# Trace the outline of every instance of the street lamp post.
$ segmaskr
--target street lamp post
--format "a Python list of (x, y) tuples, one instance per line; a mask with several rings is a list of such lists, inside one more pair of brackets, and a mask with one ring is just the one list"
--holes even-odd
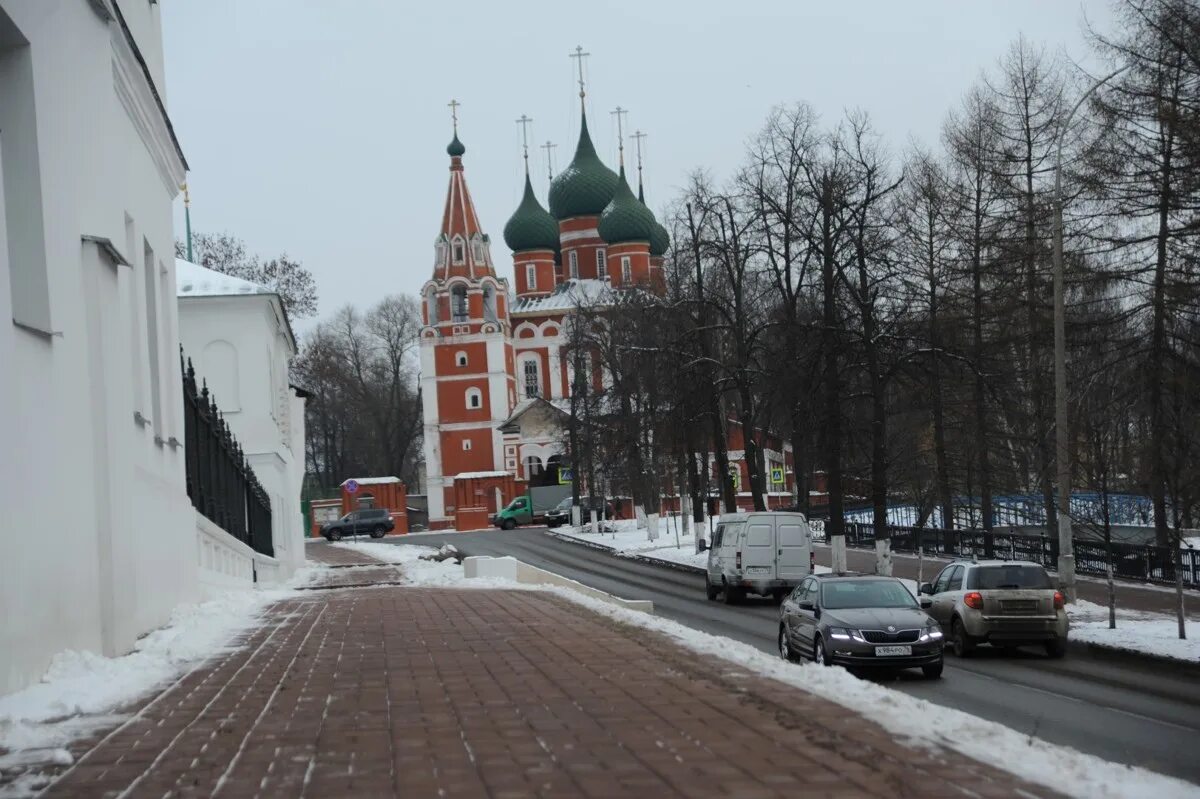
[(1058, 486), (1057, 499), (1057, 526), (1059, 541), (1058, 571), (1061, 589), (1067, 601), (1072, 603), (1076, 600), (1075, 563), (1070, 512), (1070, 491), (1071, 475), (1067, 385), (1063, 249), (1063, 204), (1061, 175), (1063, 138), (1076, 112), (1097, 89), (1126, 70), (1127, 65), (1111, 73), (1094, 83), (1077, 101), (1062, 124), (1057, 137), (1054, 188), (1053, 273), (1056, 461)]

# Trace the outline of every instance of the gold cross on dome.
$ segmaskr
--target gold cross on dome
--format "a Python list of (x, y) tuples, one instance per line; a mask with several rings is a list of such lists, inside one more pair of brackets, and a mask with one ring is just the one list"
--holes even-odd
[(448, 106), (451, 110), (452, 116), (452, 123), (455, 136), (457, 133), (457, 109), (461, 104), (456, 99), (452, 99), (448, 104)]

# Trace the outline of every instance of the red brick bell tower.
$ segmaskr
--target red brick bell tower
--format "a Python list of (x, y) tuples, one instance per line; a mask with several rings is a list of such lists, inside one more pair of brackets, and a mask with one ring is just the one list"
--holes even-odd
[(424, 446), (431, 529), (450, 526), (455, 510), (454, 478), (459, 475), (503, 470), (504, 458), (498, 425), (508, 416), (516, 400), (507, 281), (497, 277), (490, 256), (490, 238), (483, 232), (466, 183), (463, 164), (464, 146), (458, 138), (456, 114), (453, 138), (448, 148), (450, 177), (440, 231), (436, 239), (433, 278), (422, 287), (424, 325), (420, 334), (421, 381), (424, 422)]

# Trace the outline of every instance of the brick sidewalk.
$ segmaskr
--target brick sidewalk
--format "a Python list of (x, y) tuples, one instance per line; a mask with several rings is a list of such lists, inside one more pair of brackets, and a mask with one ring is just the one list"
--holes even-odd
[(1052, 793), (950, 751), (909, 749), (873, 723), (798, 689), (759, 677), (723, 661), (706, 661), (658, 634), (619, 625), (556, 597), (532, 592), (384, 587), (322, 592), (279, 603), (239, 650), (218, 656), (151, 701), (136, 717), (103, 739), (46, 792), (46, 796), (222, 797), (433, 796), (549, 797), (658, 796), (816, 797), (875, 796), (1011, 796), (1020, 789), (1036, 797)]

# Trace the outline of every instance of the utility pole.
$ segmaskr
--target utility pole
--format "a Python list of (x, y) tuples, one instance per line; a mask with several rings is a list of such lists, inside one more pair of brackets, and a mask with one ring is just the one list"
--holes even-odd
[(1076, 601), (1075, 559), (1073, 549), (1073, 534), (1070, 513), (1071, 474), (1066, 365), (1066, 349), (1063, 244), (1063, 202), (1061, 174), (1063, 138), (1076, 112), (1095, 91), (1129, 67), (1122, 67), (1097, 81), (1079, 98), (1065, 119), (1058, 133), (1056, 148), (1054, 192), (1053, 269), (1055, 402), (1056, 461), (1057, 473), (1057, 526), (1059, 541), (1058, 571), (1060, 587), (1068, 604)]

